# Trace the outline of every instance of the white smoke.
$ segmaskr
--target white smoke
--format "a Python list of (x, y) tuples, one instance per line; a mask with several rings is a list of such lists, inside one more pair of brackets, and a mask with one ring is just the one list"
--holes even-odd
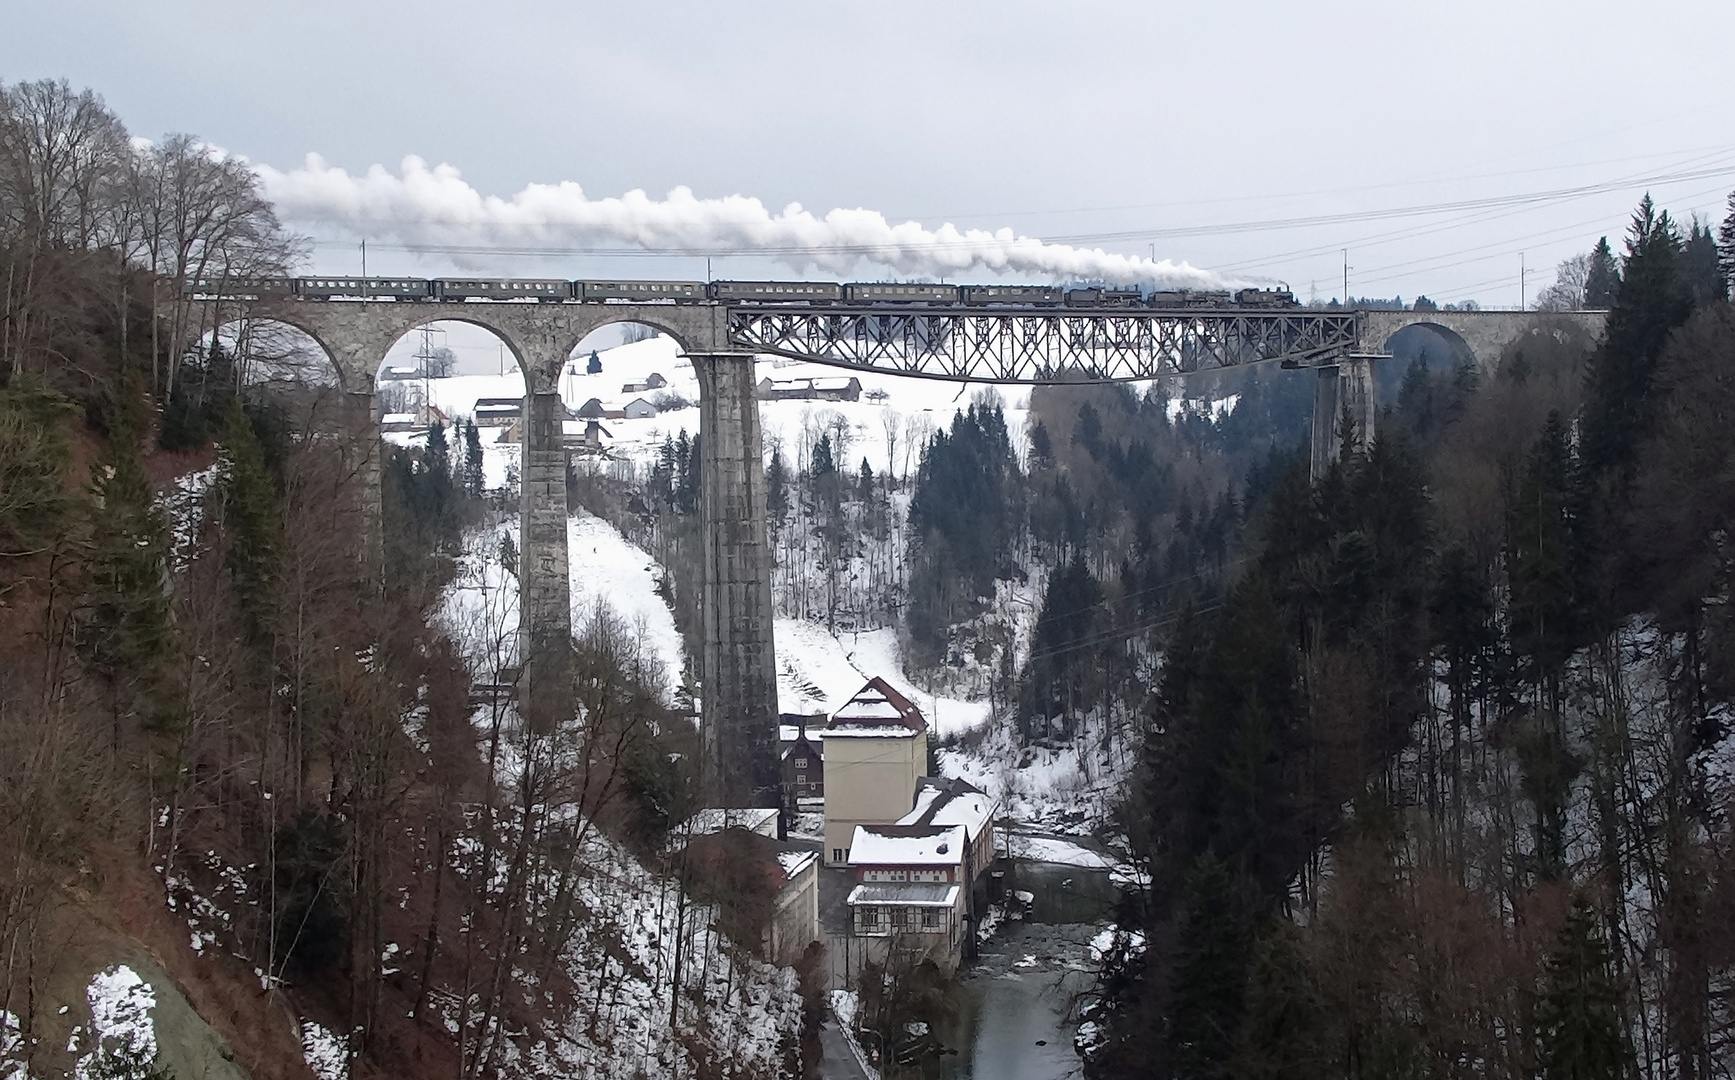
[(286, 221), (337, 226), (373, 240), (393, 240), (410, 250), (444, 254), (462, 265), (479, 266), (517, 249), (588, 251), (622, 246), (681, 255), (759, 255), (800, 270), (816, 269), (846, 276), (864, 262), (884, 267), (905, 278), (960, 278), (970, 272), (1190, 288), (1221, 286), (1222, 278), (1189, 265), (1046, 242), (1007, 230), (960, 229), (948, 223), (932, 230), (912, 221), (894, 225), (875, 210), (837, 208), (820, 217), (793, 203), (774, 215), (758, 199), (738, 195), (702, 199), (680, 186), (658, 201), (639, 189), (618, 197), (591, 199), (577, 183), (531, 184), (509, 198), (480, 194), (450, 165), (429, 166), (418, 157), (407, 157), (396, 176), (377, 164), (357, 177), (311, 153), (302, 168), (286, 172), (258, 165), (266, 192)]

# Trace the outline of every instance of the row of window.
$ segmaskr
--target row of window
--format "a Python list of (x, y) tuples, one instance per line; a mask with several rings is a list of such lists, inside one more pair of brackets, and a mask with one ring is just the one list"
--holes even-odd
[(947, 913), (949, 909), (936, 907), (917, 908), (900, 906), (877, 907), (863, 906), (857, 910), (862, 930), (869, 932), (888, 927), (894, 931), (919, 928), (924, 931), (937, 931), (947, 928)]
[(950, 881), (950, 872), (944, 868), (930, 869), (872, 869), (864, 871), (863, 880), (869, 882), (923, 882), (944, 883)]

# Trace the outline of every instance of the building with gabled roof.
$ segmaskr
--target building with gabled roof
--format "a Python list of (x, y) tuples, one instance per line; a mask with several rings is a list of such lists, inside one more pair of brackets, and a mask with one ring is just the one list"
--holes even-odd
[(850, 845), (857, 825), (890, 825), (911, 811), (918, 780), (928, 771), (927, 723), (917, 706), (877, 675), (834, 712), (824, 731), (825, 774), (824, 779), (825, 808), (824, 853), (828, 867), (850, 863)]
[(965, 826), (911, 825), (857, 826), (852, 835), (849, 863), (856, 880), (847, 898), (852, 936), (862, 940), (865, 956), (884, 964), (894, 951), (918, 962), (928, 958), (950, 973), (957, 967), (971, 929), (967, 906), (970, 890), (967, 862), (969, 847)]
[(968, 848), (965, 861), (967, 883), (973, 885), (990, 867), (995, 857), (994, 828), (1000, 807), (992, 797), (962, 779), (925, 776), (918, 781), (912, 810), (897, 821), (900, 826), (961, 827), (965, 829)]
[(823, 798), (824, 791), (823, 731), (807, 731), (808, 716), (798, 714), (785, 714), (780, 716), (779, 735), (779, 752), (785, 796), (790, 805), (800, 806), (803, 800)]

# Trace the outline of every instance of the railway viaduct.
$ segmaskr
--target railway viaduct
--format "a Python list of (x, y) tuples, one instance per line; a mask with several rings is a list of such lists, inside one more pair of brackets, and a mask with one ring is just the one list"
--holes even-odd
[(1374, 431), (1373, 365), (1392, 336), (1410, 325), (1431, 325), (1491, 370), (1506, 345), (1531, 333), (1600, 332), (1604, 313), (1338, 311), (1293, 309), (1265, 312), (1095, 312), (1072, 309), (846, 308), (654, 303), (417, 303), (204, 297), (195, 323), (208, 328), (249, 318), (280, 322), (308, 334), (330, 357), (345, 395), (356, 466), (363, 480), (364, 544), (379, 563), (381, 461), (374, 378), (389, 349), (405, 335), (434, 321), (461, 321), (492, 330), (515, 356), (526, 383), (521, 431), (520, 706), (527, 723), (553, 726), (570, 712), (570, 634), (564, 405), (557, 389), (561, 371), (585, 335), (608, 323), (637, 322), (669, 334), (692, 361), (700, 386), (702, 587), (701, 710), (707, 799), (715, 806), (781, 805), (767, 506), (754, 374), (756, 355), (780, 355), (843, 367), (928, 378), (1029, 385), (1091, 377), (1131, 381), (1270, 360), (1316, 372), (1313, 469), (1330, 468), (1348, 432), (1352, 444), (1365, 444)]
[(1347, 418), (1354, 442), (1366, 443), (1374, 429), (1377, 408), (1372, 365), (1388, 352), (1388, 345), (1399, 332), (1412, 327), (1427, 327), (1475, 363), (1485, 377), (1493, 374), (1509, 346), (1521, 347), (1526, 339), (1574, 335), (1593, 341), (1600, 336), (1606, 317), (1605, 311), (1536, 312), (1532, 311), (1444, 311), (1364, 310), (1359, 313), (1356, 348), (1335, 360), (1312, 364), (1316, 371), (1310, 471), (1317, 480), (1342, 451), (1341, 426)]

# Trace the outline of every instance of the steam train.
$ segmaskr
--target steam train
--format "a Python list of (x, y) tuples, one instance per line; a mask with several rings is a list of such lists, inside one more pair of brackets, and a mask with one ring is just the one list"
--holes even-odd
[(660, 302), (687, 303), (718, 301), (753, 304), (1039, 307), (1152, 309), (1285, 308), (1299, 306), (1288, 289), (1242, 289), (1238, 291), (1157, 291), (1146, 294), (1131, 288), (1086, 287), (1069, 289), (1048, 285), (955, 285), (916, 283), (853, 283), (752, 281), (608, 281), (540, 279), (413, 279), (370, 277), (285, 277), (188, 281), (184, 290), (188, 295), (231, 298), (363, 299), (404, 302), (527, 301), (554, 303)]

